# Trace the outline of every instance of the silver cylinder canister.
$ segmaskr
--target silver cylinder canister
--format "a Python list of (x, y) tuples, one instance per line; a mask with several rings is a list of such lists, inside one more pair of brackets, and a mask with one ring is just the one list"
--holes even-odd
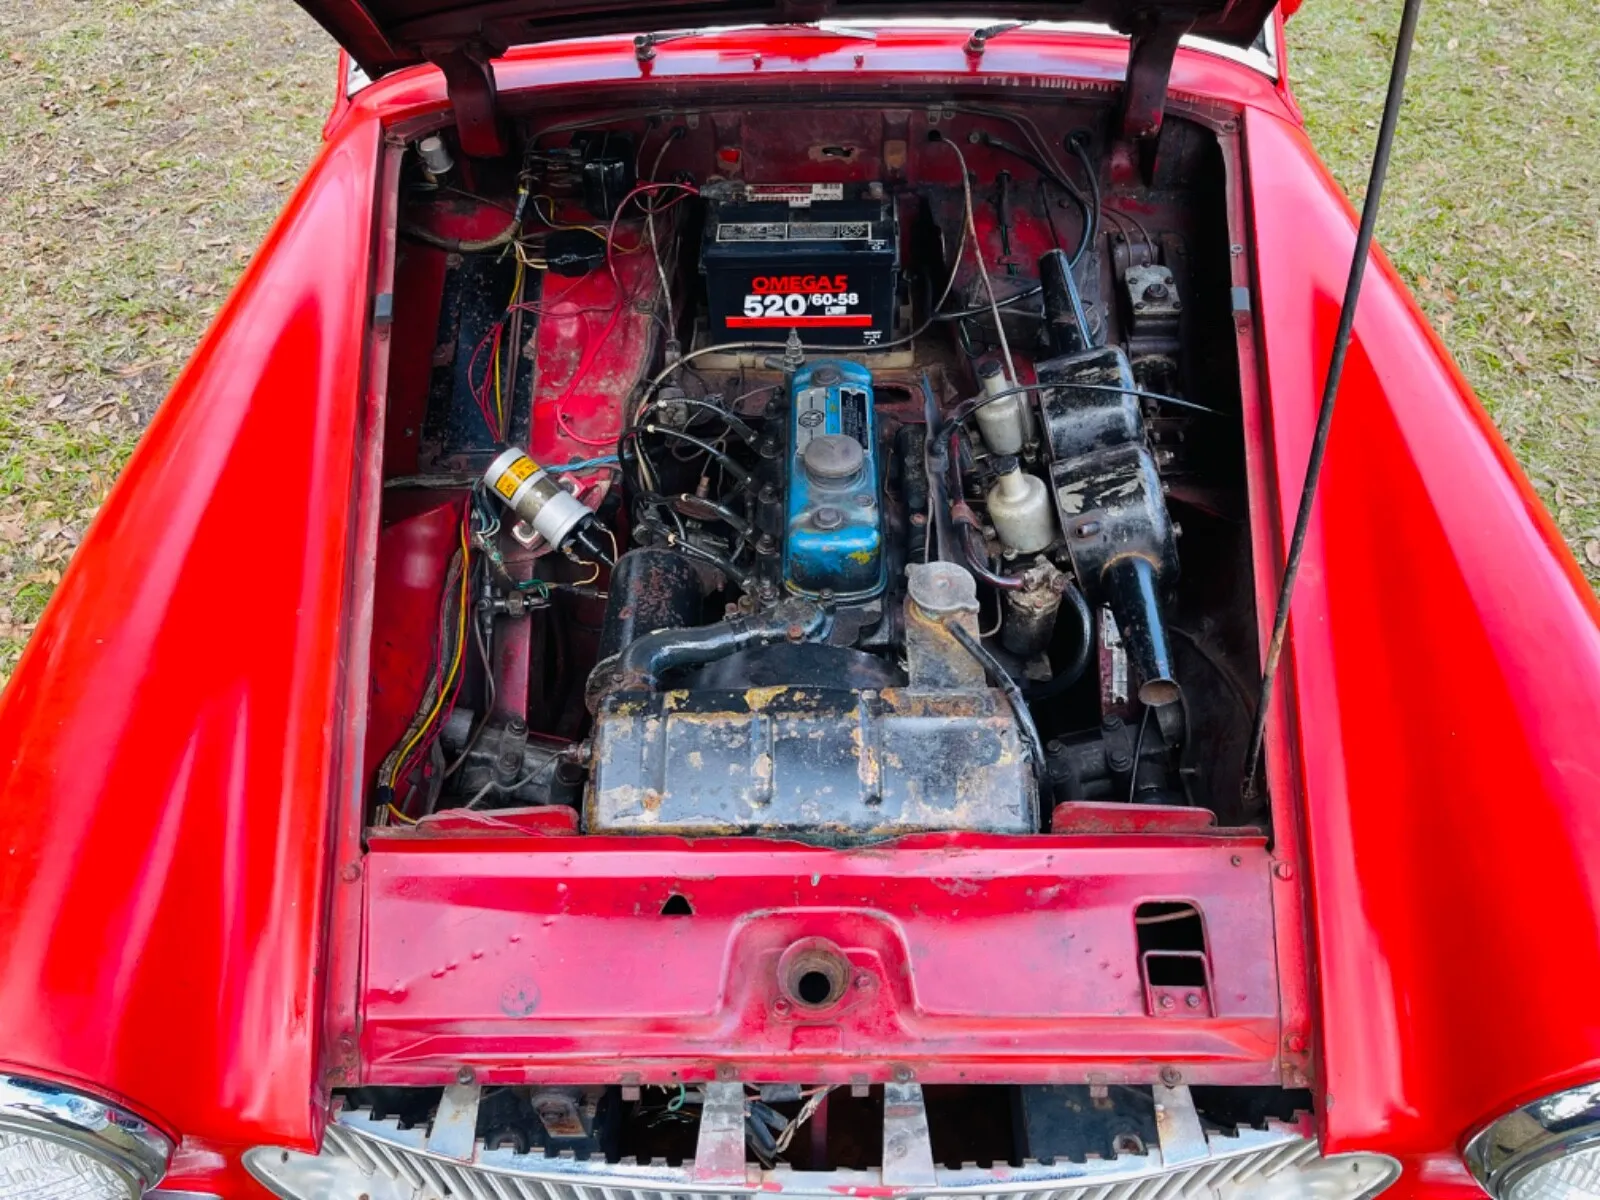
[(1047, 487), (1043, 479), (1022, 470), (1014, 457), (997, 463), (999, 477), (987, 494), (988, 516), (1002, 544), (1012, 554), (1030, 554), (1044, 551), (1055, 539), (1055, 522)]
[(513, 447), (506, 450), (493, 461), (484, 477), (490, 489), (531, 529), (552, 546), (562, 547), (581, 523), (591, 515), (589, 509), (573, 495), (562, 488), (551, 475), (520, 450)]
[[(985, 446), (995, 455), (1016, 455), (1021, 453), (1028, 438), (1028, 432), (1022, 394), (1018, 393), (991, 400), (976, 409), (973, 415)], [(977, 374), (986, 396), (1001, 395), (1013, 386), (998, 362), (991, 359), (979, 365)]]

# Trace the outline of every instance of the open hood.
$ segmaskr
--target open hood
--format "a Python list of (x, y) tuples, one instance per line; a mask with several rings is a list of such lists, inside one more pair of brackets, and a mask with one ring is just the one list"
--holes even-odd
[(1276, 0), (1012, 0), (1001, 5), (985, 0), (695, 0), (476, 0), (298, 0), (372, 77), (427, 60), (437, 61), (464, 52), (481, 61), (514, 45), (609, 34), (646, 34), (710, 26), (799, 22), (952, 17), (973, 18), (975, 27), (987, 21), (1088, 21), (1105, 23), (1130, 34), (1148, 34), (1157, 26), (1172, 36), (1188, 32), (1247, 46), (1261, 29)]

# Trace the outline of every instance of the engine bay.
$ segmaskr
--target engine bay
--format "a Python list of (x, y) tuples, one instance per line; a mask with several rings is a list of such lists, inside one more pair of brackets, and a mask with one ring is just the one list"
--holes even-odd
[(1111, 137), (1108, 107), (1079, 102), (783, 108), (699, 105), (539, 116), (505, 161), (466, 158), (444, 132), (415, 139), (402, 167), (367, 746), (374, 825), (619, 835), (750, 836), (843, 847), (944, 830), (1003, 834), (1263, 826), (1267, 811), (1241, 799), (1240, 773), (1258, 673), (1234, 310), (1243, 299), (1232, 285), (1223, 157), (1211, 129), (1171, 116), (1154, 162), (1130, 162)]

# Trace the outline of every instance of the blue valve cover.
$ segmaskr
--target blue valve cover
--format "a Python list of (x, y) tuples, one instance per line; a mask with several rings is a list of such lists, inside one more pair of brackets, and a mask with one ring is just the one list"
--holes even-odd
[[(790, 592), (815, 597), (828, 590), (838, 601), (867, 600), (886, 585), (878, 453), (871, 372), (858, 364), (841, 360), (818, 360), (796, 371), (790, 398), (788, 431), (786, 527), (783, 576)], [(854, 440), (862, 450), (858, 468), (846, 470), (854, 461), (854, 450), (837, 442), (840, 437)], [(807, 446), (826, 435), (835, 435), (833, 445), (818, 445), (808, 461)]]

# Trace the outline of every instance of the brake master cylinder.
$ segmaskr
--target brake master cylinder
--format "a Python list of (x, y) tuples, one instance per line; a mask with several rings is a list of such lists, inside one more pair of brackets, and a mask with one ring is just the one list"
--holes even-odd
[(825, 591), (838, 601), (865, 600), (885, 587), (884, 539), (871, 374), (866, 368), (846, 361), (821, 360), (799, 368), (792, 382), (788, 428), (786, 525), (784, 549), (784, 579), (791, 593), (820, 597)]

